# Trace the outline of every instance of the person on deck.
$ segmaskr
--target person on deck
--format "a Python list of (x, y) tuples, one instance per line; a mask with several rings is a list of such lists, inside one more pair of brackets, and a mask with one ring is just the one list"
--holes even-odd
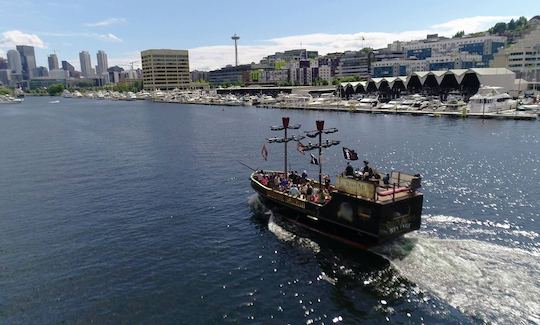
[(385, 173), (387, 174), (383, 177), (383, 182), (385, 186), (389, 186), (390, 182), (390, 177), (389, 173)]
[(329, 190), (331, 181), (330, 182), (330, 178), (329, 175), (325, 175), (323, 179), (324, 179), (324, 185), (325, 189)]
[(362, 174), (365, 175), (365, 173), (369, 173), (370, 168), (369, 166), (369, 162), (366, 160), (363, 161), (364, 165), (364, 166), (362, 170)]
[(354, 176), (354, 170), (353, 168), (349, 162), (347, 162), (347, 165), (345, 171), (345, 176)]
[(372, 168), (369, 166), (369, 162), (366, 160), (364, 160), (364, 167), (362, 171), (363, 176), (364, 180), (368, 180), (372, 178), (374, 176), (374, 172)]
[(291, 187), (289, 191), (289, 195), (294, 196), (292, 197), (297, 197), (301, 194), (297, 186), (295, 185), (291, 186)]

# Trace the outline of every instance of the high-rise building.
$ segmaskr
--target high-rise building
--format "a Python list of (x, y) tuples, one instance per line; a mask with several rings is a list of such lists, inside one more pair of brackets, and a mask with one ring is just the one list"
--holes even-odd
[(12, 73), (17, 74), (22, 74), (22, 68), (21, 57), (19, 52), (15, 50), (9, 50), (7, 53), (7, 57), (9, 69), (11, 69)]
[(102, 75), (107, 73), (108, 66), (108, 62), (107, 55), (103, 50), (99, 50), (97, 53), (97, 67), (96, 72), (98, 76), (102, 76)]
[(68, 71), (72, 72), (70, 71), (75, 71), (75, 69), (73, 65), (71, 65), (68, 61), (62, 60), (64, 61), (61, 61), (63, 71), (64, 70)]
[(81, 68), (81, 73), (83, 77), (89, 78), (94, 77), (94, 71), (92, 67), (90, 55), (88, 51), (83, 51), (79, 53), (80, 64)]
[(52, 70), (59, 69), (59, 67), (58, 58), (56, 54), (50, 54), (48, 57), (48, 64), (49, 70)]
[(11, 80), (11, 72), (8, 68), (8, 63), (6, 59), (2, 57), (0, 57), (0, 84), (5, 85), (9, 85)]
[(62, 70), (64, 70), (68, 72), (68, 77), (75, 78), (80, 78), (81, 74), (80, 72), (75, 70), (74, 66), (72, 65), (67, 61), (62, 61)]
[(23, 80), (27, 80), (31, 79), (36, 68), (36, 64), (34, 46), (18, 45), (15, 47), (20, 54), (22, 68)]
[(189, 88), (190, 84), (189, 58), (187, 50), (155, 49), (149, 49), (141, 52), (143, 75), (143, 85), (145, 90), (164, 89), (172, 89), (176, 88), (183, 89)]
[(5, 85), (10, 85), (11, 81), (11, 77), (10, 70), (6, 69), (0, 69), (0, 84)]
[(0, 57), (0, 69), (8, 69), (8, 63), (6, 59), (2, 57)]
[(38, 66), (40, 67), (35, 68), (34, 72), (33, 77), (48, 77), (48, 70), (47, 68), (43, 66)]
[(115, 84), (121, 81), (121, 75), (123, 71), (124, 73), (124, 69), (118, 66), (114, 66), (107, 69), (109, 76), (109, 78), (110, 82), (115, 83)]

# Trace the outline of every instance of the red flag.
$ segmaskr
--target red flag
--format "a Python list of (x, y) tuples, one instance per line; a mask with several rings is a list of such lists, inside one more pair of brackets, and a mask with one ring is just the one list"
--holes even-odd
[(261, 154), (264, 160), (266, 161), (268, 156), (268, 152), (264, 143), (261, 151)]
[(299, 141), (298, 140), (297, 149), (301, 154), (305, 155), (304, 149), (304, 145)]

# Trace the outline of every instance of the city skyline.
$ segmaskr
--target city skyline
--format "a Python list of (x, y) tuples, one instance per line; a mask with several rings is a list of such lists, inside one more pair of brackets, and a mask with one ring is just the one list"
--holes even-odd
[[(540, 11), (540, 4), (531, 4), (524, 1), (507, 2), (497, 1), (486, 10), (485, 6), (459, 0), (451, 5), (441, 4), (427, 6), (426, 1), (417, 1), (413, 4), (395, 4), (391, 13), (384, 6), (375, 4), (360, 5), (350, 1), (341, 1), (329, 11), (327, 6), (313, 4), (307, 7), (305, 2), (283, 5), (275, 4), (276, 9), (267, 8), (255, 3), (248, 6), (246, 1), (237, 1), (235, 8), (223, 8), (223, 12), (235, 12), (226, 15), (210, 12), (201, 14), (194, 9), (204, 6), (200, 3), (164, 3), (173, 9), (184, 5), (186, 20), (168, 22), (164, 13), (159, 14), (152, 8), (148, 9), (146, 28), (137, 26), (141, 16), (137, 2), (130, 6), (102, 2), (100, 7), (110, 10), (80, 14), (86, 7), (65, 1), (50, 2), (42, 4), (31, 1), (22, 1), (15, 3), (0, 0), (0, 5), (12, 14), (4, 16), (0, 25), (0, 56), (5, 57), (8, 50), (14, 49), (16, 45), (30, 45), (35, 47), (37, 66), (47, 66), (47, 57), (55, 52), (60, 60), (67, 60), (80, 70), (78, 52), (85, 51), (96, 54), (99, 49), (108, 53), (109, 66), (119, 65), (127, 69), (132, 61), (136, 61), (135, 67), (140, 67), (140, 50), (155, 48), (187, 49), (190, 53), (190, 66), (192, 70), (211, 70), (230, 64), (234, 65), (234, 45), (229, 36), (236, 33), (241, 37), (238, 48), (239, 64), (250, 63), (275, 52), (296, 48), (315, 50), (322, 54), (339, 51), (357, 50), (363, 47), (380, 48), (395, 40), (405, 41), (423, 38), (429, 33), (438, 33), (445, 36), (451, 36), (462, 29), (467, 33), (485, 30), (499, 21), (507, 21), (522, 15), (528, 18)], [(264, 15), (265, 8), (270, 18), (261, 22), (256, 15)], [(439, 14), (429, 14), (443, 9), (447, 18), (441, 19)], [(218, 9), (227, 5), (211, 3), (213, 8)], [(38, 9), (44, 13), (35, 17), (31, 13)], [(71, 14), (62, 16), (61, 9), (67, 10)], [(380, 12), (385, 12), (386, 19), (380, 19)], [(26, 19), (24, 26), (19, 22), (22, 17)], [(62, 29), (57, 28), (58, 24), (67, 26)], [(277, 16), (274, 10), (281, 10)], [(246, 20), (254, 22), (246, 25)]]

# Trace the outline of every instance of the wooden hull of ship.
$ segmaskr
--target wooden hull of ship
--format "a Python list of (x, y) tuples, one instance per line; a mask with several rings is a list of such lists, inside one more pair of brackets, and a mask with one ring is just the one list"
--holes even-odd
[[(353, 197), (340, 193), (332, 193), (332, 198), (328, 204), (321, 205), (298, 199), (264, 186), (252, 178), (250, 183), (265, 206), (292, 223), (329, 238), (360, 249), (366, 249), (392, 240), (401, 236), (406, 233), (419, 229), (421, 224), (421, 216), (423, 196), (420, 194), (388, 204), (381, 204), (371, 201)], [(348, 216), (340, 214), (344, 206), (353, 207), (354, 215)], [(397, 218), (391, 217), (397, 213), (401, 216)]]

